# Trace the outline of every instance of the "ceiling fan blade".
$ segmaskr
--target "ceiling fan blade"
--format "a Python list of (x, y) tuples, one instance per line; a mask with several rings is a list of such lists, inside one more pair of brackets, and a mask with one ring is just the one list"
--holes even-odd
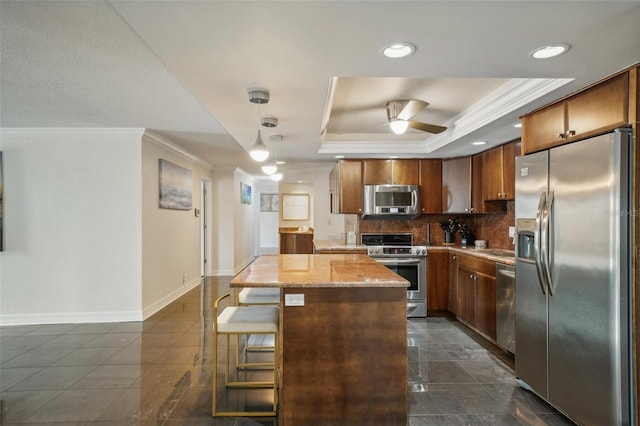
[(428, 106), (428, 102), (423, 101), (419, 100), (410, 100), (406, 101), (402, 101), (406, 103), (399, 113), (398, 112), (397, 118), (403, 120), (408, 120)]
[(447, 127), (440, 126), (421, 122), (413, 121), (408, 121), (408, 126), (411, 128), (434, 134), (440, 133), (447, 129)]

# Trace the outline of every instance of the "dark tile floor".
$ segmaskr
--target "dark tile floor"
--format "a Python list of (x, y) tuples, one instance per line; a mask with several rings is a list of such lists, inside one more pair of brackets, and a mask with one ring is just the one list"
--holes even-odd
[[(228, 279), (209, 279), (203, 284), (144, 322), (122, 323), (43, 325), (0, 327), (0, 354), (1, 424), (112, 425), (274, 425), (274, 419), (211, 418), (212, 377), (211, 358), (212, 339), (210, 306), (217, 296), (227, 291)], [(446, 318), (430, 318), (409, 320), (410, 411), (408, 424), (412, 426), (433, 425), (562, 425), (570, 423), (534, 395), (518, 387), (514, 378), (512, 360), (489, 347), (484, 347), (476, 336), (459, 323)], [(259, 392), (255, 398), (263, 398), (261, 391), (231, 391), (234, 392)], [(229, 393), (221, 389), (225, 401)], [(242, 394), (237, 400), (252, 398)]]

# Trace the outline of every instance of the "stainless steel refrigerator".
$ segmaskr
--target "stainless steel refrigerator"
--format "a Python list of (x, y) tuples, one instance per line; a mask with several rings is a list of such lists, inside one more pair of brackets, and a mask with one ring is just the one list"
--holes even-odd
[(631, 425), (630, 288), (630, 168), (631, 132), (624, 128), (611, 133), (517, 158), (515, 210), (516, 220), (516, 374), (521, 384), (534, 392), (579, 424), (590, 425)]

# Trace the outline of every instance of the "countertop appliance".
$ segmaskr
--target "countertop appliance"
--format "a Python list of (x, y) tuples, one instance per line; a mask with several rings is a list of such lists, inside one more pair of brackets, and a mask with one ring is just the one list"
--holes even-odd
[(420, 215), (420, 187), (417, 185), (364, 185), (363, 196), (363, 211), (362, 218), (382, 218), (391, 219), (406, 218), (404, 219), (414, 218)]
[(516, 225), (516, 375), (523, 386), (532, 390), (577, 423), (585, 425), (631, 425), (632, 388), (629, 380), (632, 375), (630, 324), (630, 186), (631, 132), (627, 129), (618, 129), (611, 133), (517, 158), (515, 207)]
[(515, 315), (516, 311), (515, 296), (515, 267), (500, 263), (496, 263), (496, 321), (497, 343), (511, 353), (515, 355), (516, 351), (515, 338)]
[(426, 263), (427, 251), (426, 246), (414, 246), (412, 233), (362, 233), (361, 238), (361, 244), (367, 247), (367, 254), (411, 283), (407, 290), (407, 317), (426, 317), (427, 313), (426, 304)]

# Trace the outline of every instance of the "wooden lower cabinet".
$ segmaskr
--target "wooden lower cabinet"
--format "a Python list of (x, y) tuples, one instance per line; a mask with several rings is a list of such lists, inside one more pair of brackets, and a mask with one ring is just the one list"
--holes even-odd
[(458, 264), (457, 260), (458, 256), (456, 253), (448, 253), (448, 266), (449, 272), (448, 276), (449, 292), (449, 306), (448, 310), (452, 313), (457, 316), (459, 311), (458, 284)]
[(448, 310), (449, 304), (449, 300), (448, 275), (449, 271), (448, 266), (449, 253), (446, 251), (430, 251), (427, 256), (427, 310), (428, 314), (434, 311), (444, 311)]
[(313, 254), (313, 233), (309, 232), (280, 232), (280, 254)]
[(496, 287), (495, 262), (469, 255), (459, 254), (457, 261), (457, 276), (458, 318), (477, 331), (494, 342), (496, 341)]
[(457, 291), (458, 297), (458, 318), (475, 329), (476, 303), (476, 281), (474, 278), (474, 271), (459, 265), (458, 268), (458, 287)]
[(475, 322), (475, 328), (481, 333), (495, 342), (497, 334), (496, 333), (496, 277), (477, 272), (475, 272), (476, 301)]

